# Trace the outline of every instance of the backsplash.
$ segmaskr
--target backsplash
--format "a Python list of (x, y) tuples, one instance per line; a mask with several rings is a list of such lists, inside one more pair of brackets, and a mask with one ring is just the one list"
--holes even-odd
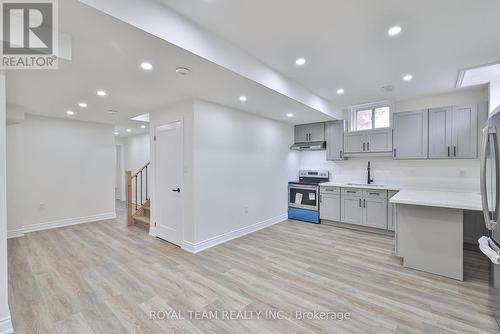
[(302, 151), (300, 155), (300, 169), (321, 169), (330, 170), (330, 181), (341, 182), (366, 183), (367, 175), (367, 162), (371, 161), (371, 169), (375, 184), (387, 184), (417, 189), (421, 188), (441, 190), (457, 190), (479, 192), (479, 175), (480, 163), (478, 159), (472, 160), (394, 160), (390, 157), (380, 157), (352, 158), (348, 160), (338, 162), (326, 161), (326, 151)]

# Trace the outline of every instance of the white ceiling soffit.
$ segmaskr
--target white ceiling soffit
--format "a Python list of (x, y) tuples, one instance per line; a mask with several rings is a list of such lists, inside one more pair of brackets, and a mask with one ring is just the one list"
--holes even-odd
[(490, 82), (494, 79), (500, 77), (500, 63), (495, 63), (497, 64), (492, 64), (476, 67), (471, 68), (460, 71), (456, 86), (458, 88), (472, 86), (485, 84)]
[(238, 47), (208, 32), (161, 4), (153, 0), (79, 0), (79, 1), (151, 34), (251, 80), (327, 115), (338, 119), (342, 118), (342, 112), (325, 99), (312, 93), (307, 89), (264, 64)]

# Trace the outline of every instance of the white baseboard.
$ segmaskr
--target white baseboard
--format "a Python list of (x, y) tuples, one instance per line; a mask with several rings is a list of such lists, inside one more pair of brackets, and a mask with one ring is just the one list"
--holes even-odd
[(13, 238), (20, 237), (27, 233), (45, 230), (62, 227), (80, 224), (87, 223), (116, 218), (116, 212), (111, 212), (113, 213), (108, 213), (89, 216), (72, 218), (55, 221), (36, 224), (31, 225), (27, 225), (20, 228), (8, 231), (8, 238)]
[(10, 316), (0, 319), (0, 334), (9, 334), (14, 333), (13, 328), (13, 327)]
[(220, 235), (197, 243), (192, 243), (187, 241), (183, 241), (182, 249), (192, 253), (197, 253), (215, 246), (223, 243), (243, 236), (257, 231), (268, 227), (273, 225), (284, 221), (288, 219), (288, 214), (282, 214), (284, 215), (277, 216), (264, 221), (260, 222), (229, 232)]

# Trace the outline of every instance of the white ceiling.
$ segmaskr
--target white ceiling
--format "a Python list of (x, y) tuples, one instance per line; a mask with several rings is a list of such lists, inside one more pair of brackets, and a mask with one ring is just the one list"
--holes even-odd
[[(449, 91), (454, 88), (459, 69), (500, 61), (500, 30), (498, 23), (500, 12), (500, 0), (423, 0), (413, 1), (391, 0), (251, 0), (158, 0), (202, 27), (237, 45), (266, 64), (341, 107), (381, 100), (397, 100)], [(393, 25), (401, 25), (404, 31), (397, 37), (389, 37), (386, 30)], [(307, 63), (302, 67), (295, 66), (294, 61), (299, 57), (306, 57)], [(394, 85), (394, 91), (390, 93), (382, 92), (381, 86)], [(403, 82), (402, 77), (406, 74), (412, 74), (415, 78), (410, 82)], [(345, 88), (345, 94), (341, 96), (336, 94), (337, 88)]]
[[(59, 70), (20, 70), (7, 72), (7, 102), (30, 113), (48, 116), (69, 118), (65, 113), (69, 108), (77, 114), (71, 118), (80, 120), (114, 124), (121, 134), (128, 135), (144, 132), (140, 127), (141, 123), (130, 121), (130, 118), (188, 98), (200, 98), (287, 122), (298, 123), (327, 120), (327, 116), (208, 61), (93, 9), (74, 0), (59, 1), (60, 31), (71, 35), (73, 39), (73, 61), (60, 60)], [(189, 67), (192, 71), (187, 77), (176, 74), (174, 69), (179, 66)], [(140, 69), (140, 63), (145, 60), (151, 62), (155, 68), (148, 73)], [(108, 94), (104, 99), (95, 95), (98, 89), (104, 89)], [(241, 103), (238, 98), (241, 94), (248, 97), (247, 103)], [(85, 110), (78, 107), (78, 102), (86, 102), (88, 106)], [(110, 115), (107, 110), (118, 110), (118, 114)], [(291, 119), (285, 116), (290, 112), (296, 115)], [(132, 133), (125, 133), (126, 128), (132, 128)]]

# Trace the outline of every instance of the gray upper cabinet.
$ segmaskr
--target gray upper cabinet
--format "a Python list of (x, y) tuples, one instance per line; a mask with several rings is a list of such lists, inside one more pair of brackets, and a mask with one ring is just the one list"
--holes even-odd
[(478, 131), (477, 127), (478, 111), (477, 105), (470, 105), (466, 106), (459, 106), (453, 108), (451, 124), (452, 127), (451, 134), (453, 150), (452, 158), (466, 159), (469, 158), (473, 159), (477, 157), (477, 141)]
[(394, 138), (394, 146), (393, 155), (394, 159), (426, 159), (428, 155), (428, 110), (421, 110), (417, 111), (396, 113), (393, 116)]
[(358, 131), (360, 132), (349, 132), (345, 133), (344, 138), (344, 145), (345, 153), (362, 153), (366, 151), (366, 135), (364, 132)]
[(392, 132), (392, 128), (382, 128), (384, 129), (379, 129), (349, 132), (345, 133), (344, 138), (345, 146), (344, 144), (345, 153), (372, 153), (391, 152), (392, 150), (393, 137)]
[(452, 148), (452, 138), (451, 134), (452, 130), (452, 115), (453, 107), (445, 107), (441, 108), (429, 109), (429, 159), (444, 158), (451, 158)]
[(336, 121), (332, 122), (325, 123), (325, 134), (327, 145), (327, 160), (335, 161), (344, 160), (344, 141), (345, 121)]
[(379, 129), (371, 130), (367, 131), (366, 135), (367, 151), (370, 152), (391, 152), (393, 145), (393, 137), (392, 128), (385, 128), (383, 129)]
[(295, 143), (314, 142), (325, 141), (325, 123), (312, 123), (314, 124), (295, 125)]
[(429, 158), (448, 159), (455, 158), (453, 159), (477, 158), (477, 138), (478, 134), (477, 129), (477, 105), (467, 105), (467, 106), (436, 108), (429, 110)]

